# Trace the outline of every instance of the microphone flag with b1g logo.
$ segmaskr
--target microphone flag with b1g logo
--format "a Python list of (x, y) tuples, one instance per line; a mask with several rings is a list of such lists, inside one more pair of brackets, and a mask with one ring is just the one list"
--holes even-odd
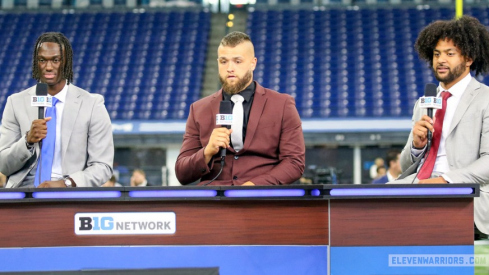
[(34, 107), (52, 107), (52, 97), (50, 96), (39, 96), (35, 95), (37, 96), (31, 96), (31, 106)]
[(231, 126), (233, 123), (233, 115), (231, 114), (216, 114), (216, 125), (227, 126)]
[(422, 96), (420, 99), (419, 103), (419, 107), (422, 108), (426, 109), (429, 108), (438, 109), (442, 109), (442, 98), (440, 97), (430, 97)]

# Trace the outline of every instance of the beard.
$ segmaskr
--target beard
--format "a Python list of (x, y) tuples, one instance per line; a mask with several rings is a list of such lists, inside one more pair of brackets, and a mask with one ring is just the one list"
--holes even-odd
[(242, 77), (244, 78), (238, 78), (238, 81), (234, 84), (229, 84), (226, 80), (228, 79), (221, 77), (223, 76), (219, 76), (220, 82), (221, 82), (223, 91), (231, 95), (237, 94), (238, 93), (245, 89), (249, 83), (252, 79), (252, 71), (250, 70)]
[(464, 61), (463, 63), (457, 66), (452, 70), (452, 69), (448, 67), (448, 73), (446, 76), (442, 77), (437, 73), (436, 68), (433, 68), (434, 75), (436, 79), (446, 85), (447, 84), (451, 83), (458, 78), (465, 72), (466, 62)]

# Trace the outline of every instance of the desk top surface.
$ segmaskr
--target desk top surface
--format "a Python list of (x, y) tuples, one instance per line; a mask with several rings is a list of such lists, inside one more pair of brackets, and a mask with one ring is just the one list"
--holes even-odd
[(325, 200), (348, 199), (417, 198), (471, 198), (480, 196), (480, 184), (424, 184), (366, 185), (349, 185), (299, 185), (277, 186), (213, 186), (209, 187), (189, 186), (155, 187), (128, 187), (58, 188), (47, 189), (27, 188), (0, 189), (0, 204), (7, 203), (39, 202), (46, 201), (135, 201), (174, 200), (298, 200)]

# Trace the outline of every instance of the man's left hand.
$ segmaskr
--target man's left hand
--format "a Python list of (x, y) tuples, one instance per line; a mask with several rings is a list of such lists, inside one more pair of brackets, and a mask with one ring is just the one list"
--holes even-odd
[(66, 187), (64, 180), (59, 180), (57, 181), (45, 181), (38, 186), (38, 188), (61, 188)]
[(419, 184), (444, 184), (449, 183), (442, 177), (435, 177), (437, 178), (424, 179), (419, 181)]

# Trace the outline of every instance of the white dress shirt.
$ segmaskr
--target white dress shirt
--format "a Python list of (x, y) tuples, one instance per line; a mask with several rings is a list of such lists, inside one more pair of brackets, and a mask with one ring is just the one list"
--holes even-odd
[(56, 105), (56, 131), (55, 150), (53, 158), (53, 164), (52, 169), (51, 180), (58, 180), (63, 178), (62, 165), (62, 156), (61, 137), (62, 133), (61, 129), (62, 121), (62, 117), (67, 94), (70, 85), (65, 85), (61, 91), (57, 95), (53, 96), (59, 100)]
[(388, 179), (388, 182), (391, 182), (397, 179), (397, 177), (394, 177), (389, 171), (388, 169), (386, 174)]

